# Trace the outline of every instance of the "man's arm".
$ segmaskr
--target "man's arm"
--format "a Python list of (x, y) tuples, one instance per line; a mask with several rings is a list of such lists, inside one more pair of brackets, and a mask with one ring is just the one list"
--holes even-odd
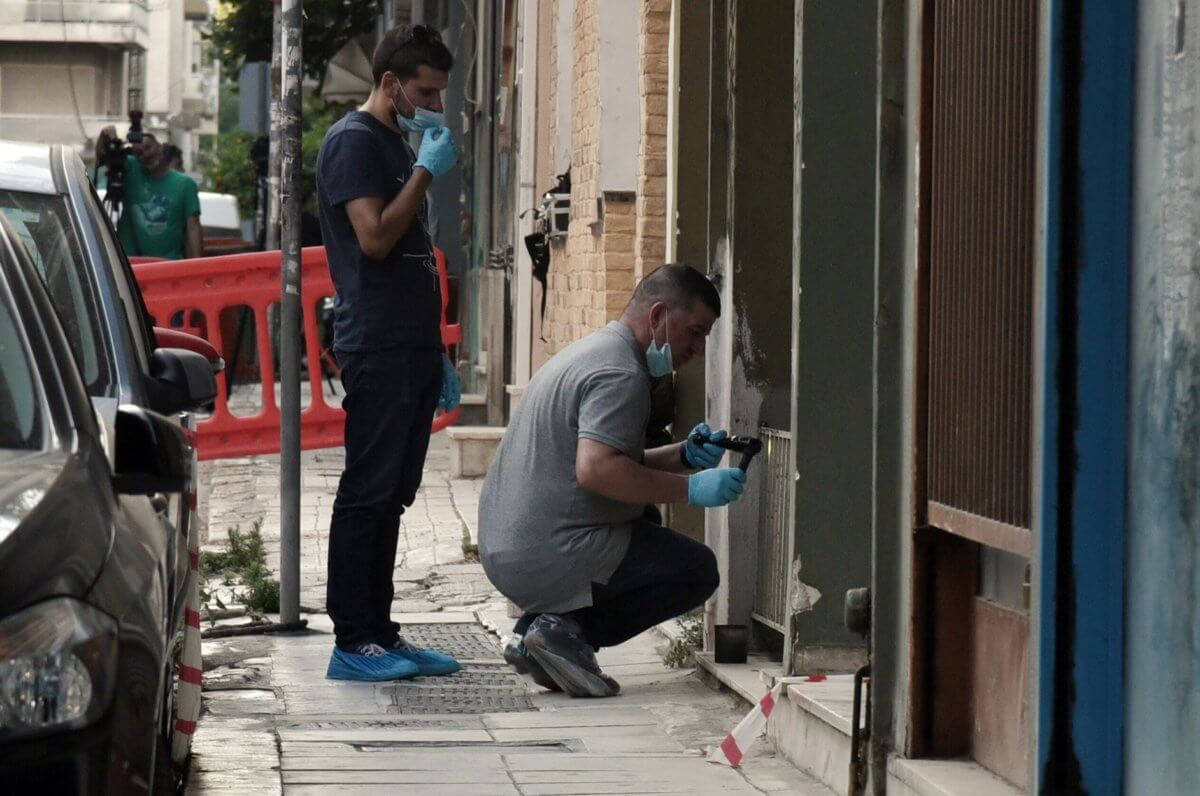
[(645, 452), (644, 459), (645, 466), (652, 469), (666, 472), (683, 474), (692, 472), (694, 468), (684, 467), (681, 454), (683, 443), (672, 443)]
[[(686, 502), (688, 497), (688, 479), (684, 476), (640, 464), (611, 446), (588, 438), (580, 438), (577, 445), (576, 476), (578, 483), (587, 490), (614, 500), (636, 505)], [(651, 454), (674, 447), (677, 463), (679, 455), (677, 445), (656, 449)]]
[(203, 256), (203, 235), (202, 228), (198, 214), (191, 214), (187, 216), (186, 227), (185, 244), (184, 248), (185, 258), (191, 259)]
[(408, 230), (425, 199), (426, 192), (434, 177), (424, 168), (414, 168), (411, 176), (398, 194), (386, 205), (382, 197), (361, 197), (346, 202), (347, 212), (362, 251), (372, 259), (384, 259)]

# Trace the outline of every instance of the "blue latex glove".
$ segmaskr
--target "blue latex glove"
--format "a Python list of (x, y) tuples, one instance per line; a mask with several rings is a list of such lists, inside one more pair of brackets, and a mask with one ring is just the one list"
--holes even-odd
[(427, 169), (433, 177), (437, 177), (447, 172), (457, 163), (458, 157), (449, 129), (444, 126), (428, 129), (423, 135), (415, 165)]
[(727, 432), (723, 428), (713, 433), (706, 423), (700, 423), (693, 428), (684, 444), (684, 455), (689, 465), (696, 469), (709, 469), (717, 466), (727, 451), (716, 445), (707, 443), (699, 444), (691, 438), (698, 433), (717, 441), (727, 436)]
[(711, 508), (724, 506), (737, 500), (743, 492), (747, 474), (738, 467), (710, 469), (691, 475), (688, 479), (688, 504)]
[(461, 388), (459, 376), (447, 354), (443, 354), (443, 382), (441, 394), (437, 405), (444, 410), (453, 410), (459, 405), (461, 397)]

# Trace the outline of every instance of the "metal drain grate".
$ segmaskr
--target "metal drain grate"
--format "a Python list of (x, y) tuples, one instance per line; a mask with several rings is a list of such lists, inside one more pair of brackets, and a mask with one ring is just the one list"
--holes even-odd
[(406, 625), (400, 630), (403, 637), (416, 646), (432, 649), (452, 656), (461, 661), (501, 661), (502, 657), (497, 641), (481, 627), (469, 624), (447, 624), (420, 624)]
[(474, 728), (475, 724), (467, 719), (443, 718), (395, 718), (387, 717), (355, 719), (305, 720), (290, 720), (285, 717), (280, 717), (277, 727), (311, 730), (393, 729), (400, 728), (439, 729), (451, 729)]
[(390, 714), (469, 714), (525, 711), (534, 710), (524, 679), (505, 666), (471, 666), (452, 675), (443, 677), (418, 678), (383, 687), (381, 691), (391, 697)]
[(388, 714), (469, 714), (528, 711), (534, 710), (525, 681), (504, 663), (498, 643), (492, 635), (477, 625), (444, 623), (404, 625), (401, 632), (408, 641), (417, 646), (428, 648), (451, 655), (464, 664), (464, 670), (449, 676), (411, 679), (382, 687), (380, 691), (392, 698)]

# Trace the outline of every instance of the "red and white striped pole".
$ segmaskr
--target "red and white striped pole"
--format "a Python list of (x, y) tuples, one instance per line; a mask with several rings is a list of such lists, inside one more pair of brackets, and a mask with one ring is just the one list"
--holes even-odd
[[(175, 716), (173, 728), (171, 758), (177, 772), (186, 764), (201, 707), (202, 667), (199, 592), (199, 546), (197, 530), (193, 524), (189, 537), (189, 565), (192, 582), (185, 614), (184, 644), (178, 664), (179, 672), (177, 691), (175, 699)], [(195, 508), (196, 495), (190, 492), (187, 496), (191, 510)]]

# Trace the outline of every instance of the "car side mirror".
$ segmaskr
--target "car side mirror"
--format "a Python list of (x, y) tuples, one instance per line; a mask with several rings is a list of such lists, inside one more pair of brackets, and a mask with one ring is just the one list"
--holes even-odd
[(164, 414), (201, 409), (212, 403), (217, 396), (217, 386), (211, 363), (203, 356), (195, 352), (176, 348), (157, 348), (150, 355), (150, 402), (153, 409)]
[(123, 405), (118, 408), (114, 426), (114, 487), (119, 494), (149, 495), (159, 493), (177, 493), (185, 490), (191, 479), (191, 450), (179, 422), (137, 406)]

